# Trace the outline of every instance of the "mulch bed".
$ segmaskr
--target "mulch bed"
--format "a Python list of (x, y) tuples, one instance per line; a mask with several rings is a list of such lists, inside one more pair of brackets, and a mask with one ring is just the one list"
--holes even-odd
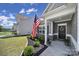
[[(44, 45), (44, 47), (40, 49), (36, 48), (38, 49), (34, 49), (37, 50), (36, 52), (31, 55), (32, 56), (38, 56), (49, 46)], [(24, 56), (23, 52), (22, 55), (23, 56)]]
[[(39, 43), (43, 45), (44, 45), (44, 41), (43, 41), (41, 42)], [(35, 39), (29, 38), (33, 41), (35, 41)]]
[[(44, 42), (42, 45), (41, 43), (39, 47), (35, 47), (34, 46), (34, 41), (36, 40), (29, 39), (29, 41), (28, 45), (29, 45), (33, 46), (35, 49), (35, 52), (30, 56), (38, 56), (49, 46), (44, 45)], [(24, 56), (24, 54), (21, 55)]]
[(40, 49), (40, 50), (33, 54), (33, 56), (38, 56), (49, 46), (44, 45), (44, 47)]

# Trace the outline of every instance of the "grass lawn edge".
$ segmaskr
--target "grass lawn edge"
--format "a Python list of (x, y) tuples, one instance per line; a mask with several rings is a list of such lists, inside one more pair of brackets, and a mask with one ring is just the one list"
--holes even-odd
[[(28, 38), (26, 37), (27, 42), (26, 40), (25, 48), (28, 44)], [(24, 49), (23, 49), (20, 55), (21, 57), (24, 51)]]

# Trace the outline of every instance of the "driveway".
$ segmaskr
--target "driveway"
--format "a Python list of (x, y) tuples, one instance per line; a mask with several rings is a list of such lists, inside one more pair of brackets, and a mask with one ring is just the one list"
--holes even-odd
[(66, 47), (63, 41), (52, 41), (51, 45), (39, 56), (65, 56), (72, 53), (71, 52), (71, 51), (69, 47), (67, 45)]

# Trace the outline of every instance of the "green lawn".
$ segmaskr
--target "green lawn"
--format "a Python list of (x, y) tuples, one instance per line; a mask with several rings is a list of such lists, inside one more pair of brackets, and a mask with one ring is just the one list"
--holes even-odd
[(16, 56), (20, 55), (23, 49), (25, 48), (26, 44), (27, 43), (28, 43), (26, 36), (21, 36), (23, 37), (17, 37), (7, 38), (3, 38), (5, 39), (0, 38), (0, 56)]
[(0, 32), (0, 36), (3, 35), (11, 35), (13, 33), (11, 32)]

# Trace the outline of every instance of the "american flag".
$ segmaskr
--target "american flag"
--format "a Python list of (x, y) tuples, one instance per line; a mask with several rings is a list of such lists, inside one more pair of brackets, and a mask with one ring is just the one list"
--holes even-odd
[(37, 30), (39, 27), (40, 23), (40, 19), (36, 17), (38, 16), (36, 15), (35, 14), (34, 22), (32, 30), (32, 38), (36, 37), (37, 31)]

